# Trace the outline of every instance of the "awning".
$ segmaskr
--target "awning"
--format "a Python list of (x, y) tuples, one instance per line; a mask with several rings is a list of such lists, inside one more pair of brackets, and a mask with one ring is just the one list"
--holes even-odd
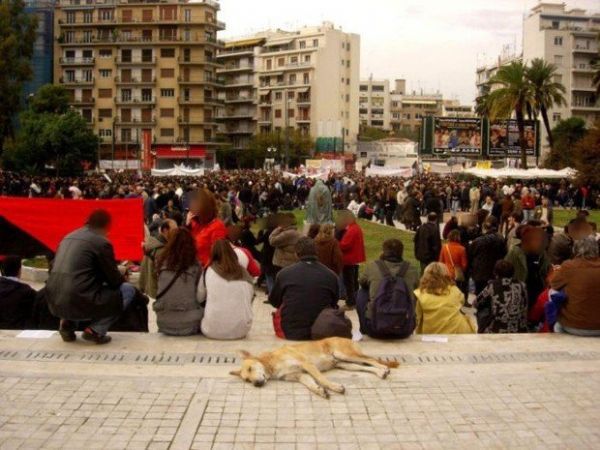
[(225, 47), (226, 49), (238, 47), (242, 47), (253, 46), (261, 44), (266, 39), (262, 38), (255, 38), (253, 39), (238, 40), (225, 42)]
[(264, 47), (272, 47), (276, 46), (287, 45), (293, 42), (294, 38), (288, 38), (290, 39), (286, 39), (267, 41), (264, 45)]
[(190, 145), (188, 151), (188, 147), (184, 145), (159, 145), (153, 147), (153, 152), (156, 152), (156, 159), (200, 159), (206, 157), (206, 147), (199, 145)]

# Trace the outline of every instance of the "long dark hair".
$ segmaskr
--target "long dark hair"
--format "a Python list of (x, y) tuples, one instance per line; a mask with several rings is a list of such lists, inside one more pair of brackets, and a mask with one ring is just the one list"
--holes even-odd
[(186, 228), (180, 227), (171, 231), (168, 237), (166, 246), (164, 250), (157, 260), (157, 272), (164, 270), (169, 270), (181, 274), (197, 263), (195, 242), (190, 232)]
[(228, 281), (234, 281), (244, 279), (244, 270), (240, 265), (237, 256), (230, 243), (224, 239), (216, 241), (213, 245), (211, 255), (211, 263), (210, 265), (217, 274)]

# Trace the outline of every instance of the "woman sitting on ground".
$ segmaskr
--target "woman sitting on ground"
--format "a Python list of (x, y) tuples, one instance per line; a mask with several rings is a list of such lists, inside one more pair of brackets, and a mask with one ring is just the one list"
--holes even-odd
[(464, 300), (464, 295), (456, 286), (451, 278), (445, 265), (437, 261), (427, 266), (421, 279), (419, 288), (414, 291), (417, 298), (416, 307), (417, 325), (416, 334), (461, 334), (476, 333), (474, 322), (461, 311)]
[(196, 257), (196, 249), (194, 243), (194, 239), (189, 231), (184, 228), (176, 228), (169, 236), (166, 247), (157, 261), (158, 282), (157, 291), (157, 298), (152, 307), (157, 315), (157, 322), (159, 331), (167, 335), (182, 336), (197, 334), (200, 329), (200, 322), (203, 316), (203, 308), (196, 302), (196, 290), (202, 271)]
[(205, 305), (205, 313), (201, 323), (201, 331), (207, 338), (222, 340), (232, 340), (245, 338), (251, 328), (253, 319), (252, 306), (252, 300), (254, 295), (253, 280), (245, 269), (241, 266), (235, 251), (227, 240), (219, 240), (213, 245), (210, 263), (198, 285), (197, 299), (200, 303)]
[(514, 279), (514, 266), (508, 261), (500, 260), (495, 264), (494, 271), (495, 279), (488, 282), (487, 286), (478, 296), (476, 301), (478, 329), (478, 333), (528, 333), (528, 298), (526, 284)]

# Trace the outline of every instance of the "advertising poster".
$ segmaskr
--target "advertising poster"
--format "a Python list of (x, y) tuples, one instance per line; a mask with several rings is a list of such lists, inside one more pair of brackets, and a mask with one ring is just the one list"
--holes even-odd
[[(489, 155), (501, 157), (519, 157), (521, 154), (521, 147), (519, 141), (519, 135), (518, 126), (516, 120), (499, 120), (490, 123), (489, 146)], [(528, 156), (536, 156), (536, 122), (532, 121), (525, 121), (525, 131), (526, 151)]]
[(434, 154), (441, 155), (467, 155), (474, 156), (481, 155), (482, 151), (482, 124), (481, 119), (475, 118), (435, 118), (433, 145)]

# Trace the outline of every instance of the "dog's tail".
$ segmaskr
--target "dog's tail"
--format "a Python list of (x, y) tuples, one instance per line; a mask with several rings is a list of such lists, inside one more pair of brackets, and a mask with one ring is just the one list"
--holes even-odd
[(392, 361), (384, 360), (380, 358), (378, 361), (389, 368), (398, 368), (400, 364), (396, 361)]

